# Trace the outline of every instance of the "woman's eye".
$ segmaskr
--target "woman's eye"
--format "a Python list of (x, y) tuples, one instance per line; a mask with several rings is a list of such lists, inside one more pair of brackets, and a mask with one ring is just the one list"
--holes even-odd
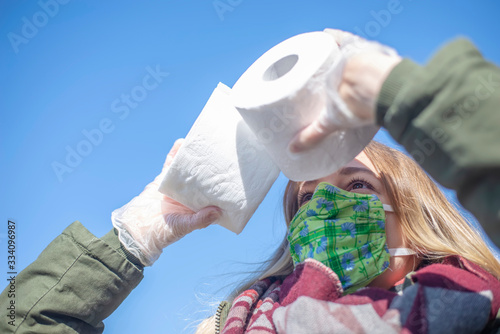
[(311, 200), (313, 194), (311, 193), (307, 193), (303, 195), (302, 195), (299, 200), (299, 205), (301, 206), (305, 203)]
[(351, 191), (357, 190), (364, 189), (374, 190), (373, 186), (368, 181), (360, 180), (352, 180), (349, 184), (346, 190)]
[(361, 188), (366, 187), (366, 185), (362, 183), (358, 182), (356, 183), (354, 183), (352, 187), (352, 189), (363, 189)]

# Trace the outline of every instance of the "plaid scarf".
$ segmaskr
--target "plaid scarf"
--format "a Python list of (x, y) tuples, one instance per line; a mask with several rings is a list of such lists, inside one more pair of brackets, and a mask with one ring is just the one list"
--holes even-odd
[(476, 333), (484, 329), (495, 330), (499, 324), (494, 321), (500, 306), (500, 282), (477, 265), (471, 263), (460, 257), (450, 257), (440, 264), (433, 264), (419, 270), (410, 277), (414, 284), (404, 289), (403, 295), (377, 288), (365, 288), (344, 297), (340, 281), (334, 271), (313, 259), (308, 259), (299, 265), (283, 282), (270, 278), (259, 281), (235, 299), (229, 313), (222, 333), (229, 334), (251, 333), (253, 334), (274, 333)]

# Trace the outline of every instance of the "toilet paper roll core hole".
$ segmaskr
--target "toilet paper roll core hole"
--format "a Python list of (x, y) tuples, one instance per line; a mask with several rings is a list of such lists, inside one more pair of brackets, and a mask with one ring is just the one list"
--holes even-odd
[(295, 54), (291, 54), (284, 57), (278, 60), (268, 67), (268, 68), (264, 73), (262, 78), (266, 81), (272, 81), (280, 78), (286, 74), (295, 66), (297, 62), (299, 57)]

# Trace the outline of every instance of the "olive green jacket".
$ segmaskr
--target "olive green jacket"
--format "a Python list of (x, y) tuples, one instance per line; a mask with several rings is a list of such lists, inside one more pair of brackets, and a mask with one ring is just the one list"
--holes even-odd
[[(377, 120), (424, 168), (433, 177), (444, 186), (455, 189), (463, 206), (476, 216), (491, 238), (499, 245), (500, 168), (500, 71), (496, 66), (485, 61), (477, 50), (467, 40), (458, 40), (445, 47), (424, 68), (405, 58), (392, 72), (382, 87), (377, 106)], [(86, 230), (78, 221), (71, 225), (44, 250), (37, 260), (15, 277), (15, 298), (9, 286), (0, 295), (1, 320), (0, 333), (100, 333), (104, 330), (103, 320), (110, 315), (139, 283), (143, 276), (143, 269), (138, 260), (124, 250), (113, 230), (100, 240)], [(225, 304), (217, 319), (219, 329), (223, 327), (229, 304)], [(15, 316), (9, 325), (9, 308), (13, 299), (15, 303)]]
[[(91, 234), (80, 222), (75, 222), (64, 230), (62, 234), (52, 241), (36, 260), (15, 277), (14, 287), (7, 286), (0, 296), (1, 317), (0, 324), (0, 333), (100, 333), (104, 330), (103, 320), (110, 315), (139, 283), (143, 277), (143, 270), (138, 260), (122, 248), (118, 238), (113, 230), (100, 239)], [(14, 301), (15, 313), (10, 318), (11, 312), (6, 307), (10, 307), (11, 301)]]
[(405, 59), (395, 67), (384, 83), (377, 102), (377, 123), (385, 127), (394, 139), (405, 147), (417, 162), (437, 181), (444, 186), (456, 190), (458, 198), (462, 205), (476, 217), (492, 240), (500, 246), (500, 72), (500, 68), (484, 60), (479, 51), (467, 40), (461, 38), (448, 45), (436, 54), (426, 67), (422, 67), (409, 60)]

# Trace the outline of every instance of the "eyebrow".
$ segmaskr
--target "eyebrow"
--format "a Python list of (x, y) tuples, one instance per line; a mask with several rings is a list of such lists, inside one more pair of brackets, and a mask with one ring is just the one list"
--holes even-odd
[[(360, 167), (344, 167), (338, 170), (339, 175), (347, 176), (358, 173), (364, 173), (372, 176), (378, 179), (376, 175), (370, 170), (366, 168)], [(301, 184), (299, 188), (300, 189), (304, 189), (302, 188), (309, 186), (307, 185), (315, 184), (319, 181), (317, 180), (310, 180), (312, 181), (307, 181)]]
[(348, 176), (357, 173), (362, 173), (369, 174), (374, 177), (377, 177), (372, 171), (366, 168), (360, 167), (343, 167), (337, 172), (341, 175)]

